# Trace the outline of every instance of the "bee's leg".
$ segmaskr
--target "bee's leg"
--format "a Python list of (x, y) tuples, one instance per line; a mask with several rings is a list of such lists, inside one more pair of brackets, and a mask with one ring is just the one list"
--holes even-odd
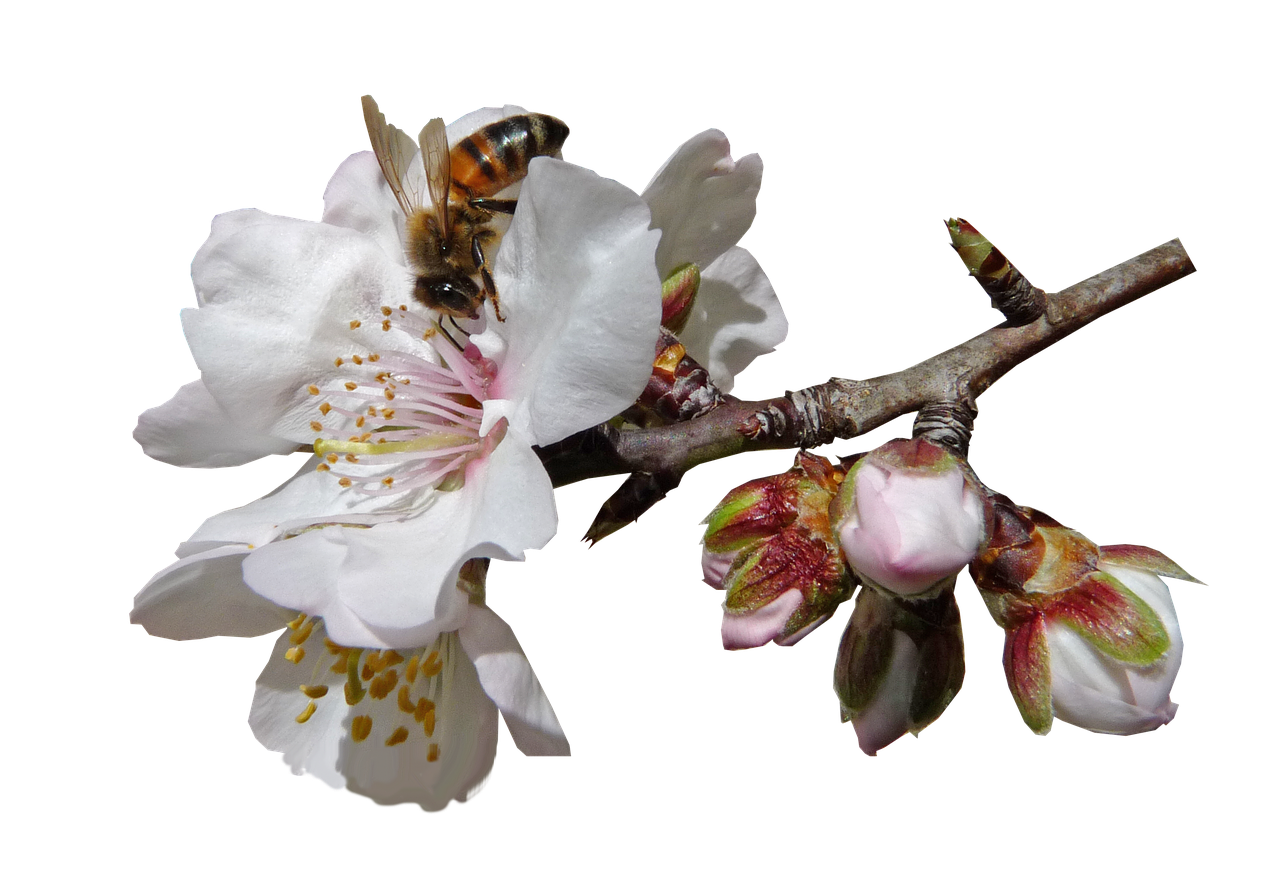
[(517, 200), (513, 199), (476, 198), (469, 200), (469, 205), (474, 208), (489, 212), (495, 212), (507, 214), (512, 214), (516, 211)]
[(505, 321), (501, 311), (499, 297), (492, 276), (487, 267), (479, 235), (472, 239), (472, 255), (473, 261), (481, 276), (485, 293), (492, 303), (494, 308), (496, 318), (501, 322)]
[[(434, 323), (435, 328), (457, 349), (461, 352), (464, 351), (464, 347), (459, 344), (453, 337), (453, 336), (446, 331), (442, 322), (437, 319)], [(457, 324), (453, 316), (448, 317), (453, 321), (455, 328), (461, 332), (462, 330)]]

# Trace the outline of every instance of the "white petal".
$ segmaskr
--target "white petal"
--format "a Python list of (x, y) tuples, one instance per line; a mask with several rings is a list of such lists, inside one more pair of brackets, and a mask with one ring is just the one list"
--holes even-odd
[(636, 400), (650, 373), (660, 314), (660, 284), (653, 262), (658, 233), (649, 230), (648, 208), (633, 192), (590, 171), (541, 157), (532, 161), (514, 220), (498, 255), (495, 278), (506, 322), (489, 321), (487, 332), (472, 339), (484, 354), (501, 365), (489, 395), (516, 403), (511, 425), (525, 431), (537, 445), (547, 444), (613, 417)]
[(291, 453), (298, 447), (289, 440), (256, 432), (248, 427), (240, 426), (209, 392), (202, 381), (198, 380), (181, 387), (169, 401), (141, 414), (133, 436), (149, 457), (174, 465), (192, 467), (223, 467), (240, 465), (268, 455)]
[[(315, 530), (256, 549), (244, 562), (244, 580), (253, 590), (285, 606), (324, 618), (329, 633), (340, 645), (385, 648), (430, 643), (442, 631), (456, 628), (465, 620), (467, 597), (454, 586), (443, 588), (435, 573), (431, 582), (412, 569), (421, 556), (405, 554), (413, 543), (423, 541), (423, 536), (401, 521), (367, 528), (331, 527)], [(365, 621), (370, 611), (384, 621), (375, 624)]]
[[(374, 240), (353, 230), (244, 210), (215, 218), (213, 232), (194, 260), (192, 274), (202, 308), (183, 311), (183, 326), (209, 392), (241, 424), (257, 432), (309, 445), (317, 434), (310, 427), (320, 400), (308, 393), (308, 385), (323, 386), (330, 378), (350, 380), (350, 368), (337, 369), (334, 357), (349, 357), (401, 341), (398, 331), (381, 337), (382, 306), (409, 302), (412, 283), (407, 270), (391, 261)], [(367, 328), (355, 334), (350, 322), (361, 321)]]
[(245, 563), (245, 579), (254, 590), (285, 606), (325, 618), (329, 632), (337, 642), (351, 646), (398, 647), (428, 643), (440, 632), (459, 628), (466, 614), (466, 596), (455, 587), (460, 566), (474, 556), (522, 561), (525, 549), (542, 547), (554, 534), (556, 519), (551, 483), (535, 454), (513, 431), (485, 458), (470, 463), (462, 489), (436, 494), (419, 514), (362, 528), (336, 523), (258, 548)]
[(156, 574), (136, 597), (130, 621), (142, 625), (150, 634), (177, 640), (199, 639), (218, 635), (251, 637), (275, 631), (294, 617), (293, 613), (254, 593), (242, 580), (241, 564), (250, 551), (245, 545), (227, 545), (185, 557)]
[[(343, 689), (345, 676), (330, 669), (334, 656), (324, 647), (325, 628), (319, 624), (301, 646), (307, 653), (301, 665), (288, 661), (283, 654), (293, 646), (290, 631), (281, 636), (259, 680), (249, 721), (256, 737), (268, 748), (281, 752), (295, 773), (310, 772), (335, 787), (345, 786), (380, 803), (414, 802), (429, 810), (440, 810), (451, 800), (464, 800), (473, 793), (491, 768), (497, 742), (497, 710), (481, 690), (473, 666), (452, 635), (442, 640), (440, 652), (444, 667), (437, 681), (429, 686), (422, 676), (415, 680), (414, 693), (434, 695), (436, 725), (429, 737), (414, 716), (401, 710), (394, 695), (379, 700), (366, 693), (353, 707), (346, 702)], [(359, 743), (352, 738), (352, 720), (358, 716), (370, 716), (373, 730)], [(298, 688), (302, 685), (328, 687), (327, 694), (310, 701)], [(297, 719), (311, 701), (316, 707), (305, 723)], [(431, 742), (439, 748), (434, 761), (429, 753)], [(393, 738), (398, 727), (405, 727), (400, 739)], [(418, 651), (401, 651), (406, 658)]]
[(517, 747), (527, 755), (569, 755), (569, 745), (552, 707), (510, 626), (487, 607), (471, 606), (467, 621), (459, 633), (462, 646), (474, 664), (482, 687), (501, 711)]
[(324, 223), (357, 230), (371, 237), (393, 263), (404, 264), (404, 214), (390, 188), (372, 151), (364, 151), (353, 155), (341, 164), (324, 191), (324, 210), (321, 218)]
[(788, 324), (777, 296), (760, 266), (745, 248), (732, 247), (702, 272), (699, 291), (690, 316), (680, 338), (690, 355), (707, 369), (713, 381), (725, 392), (731, 390), (735, 376), (749, 365), (756, 357), (773, 351), (787, 336)]
[(727, 138), (718, 130), (709, 130), (694, 137), (679, 148), (654, 177), (642, 195), (651, 208), (654, 227), (662, 230), (662, 239), (655, 256), (662, 279), (683, 263), (695, 263), (703, 270), (739, 241), (755, 217), (755, 200), (760, 188), (763, 165), (758, 155), (749, 155), (736, 162), (732, 159)]
[(267, 495), (247, 505), (211, 516), (195, 531), (188, 544), (221, 544), (232, 542), (263, 546), (291, 532), (300, 532), (310, 524), (334, 522), (369, 525), (404, 517), (422, 508), (434, 492), (426, 489), (388, 497), (364, 495), (342, 488), (332, 474), (315, 471), (320, 459), (313, 456), (307, 460), (293, 477)]

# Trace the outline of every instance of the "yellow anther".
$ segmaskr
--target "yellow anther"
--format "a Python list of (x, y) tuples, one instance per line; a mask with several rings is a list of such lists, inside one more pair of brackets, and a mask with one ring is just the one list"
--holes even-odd
[(290, 642), (296, 645), (300, 645), (306, 642), (312, 634), (316, 620), (310, 620), (290, 635)]
[(361, 440), (359, 435), (353, 435), (348, 438), (348, 442), (353, 443), (360, 443)]
[(366, 443), (373, 434), (370, 432), (365, 432), (360, 435), (356, 440), (361, 443)]
[(436, 328), (432, 327), (427, 329), (424, 333), (422, 337), (423, 340), (428, 340), (437, 333)]
[(376, 353), (370, 353), (367, 357), (370, 362), (376, 362), (380, 360), (380, 354)]
[(311, 421), (309, 425), (313, 432), (319, 432), (323, 431), (323, 424), (318, 421)]
[(432, 650), (422, 664), (422, 674), (426, 677), (433, 677), (442, 671), (443, 664), (437, 652)]
[(387, 665), (397, 665), (405, 660), (396, 650), (389, 649), (383, 651), (382, 656)]
[(406, 727), (400, 726), (393, 733), (384, 743), (389, 747), (405, 742), (408, 737), (408, 731)]
[(394, 479), (392, 476), (388, 476), (381, 480), (381, 484), (387, 487), (391, 487), (393, 485)]
[(284, 656), (287, 660), (296, 664), (302, 661), (305, 656), (305, 649), (299, 646), (295, 646), (290, 648), (285, 652)]
[(436, 724), (436, 716), (434, 706), (426, 712), (423, 721), (424, 734), (429, 738), (433, 736)]
[(361, 428), (364, 426), (366, 419), (363, 415), (357, 418), (356, 423), (357, 428)]
[(371, 680), (376, 673), (373, 668), (370, 662), (366, 661), (365, 665), (361, 668), (360, 675), (363, 680)]
[(330, 470), (330, 466), (326, 463), (322, 463), (317, 466), (317, 471), (322, 472), (326, 472)]
[(333, 464), (337, 464), (339, 457), (334, 453), (328, 453), (325, 458), (328, 463)]
[(299, 613), (297, 617), (288, 623), (288, 628), (292, 630), (296, 630), (301, 627), (306, 620), (308, 616), (306, 613)]
[(349, 328), (353, 330), (361, 326), (361, 320), (351, 320), (349, 323)]
[(358, 463), (358, 458), (353, 454), (347, 453), (344, 458), (347, 462), (354, 463)]
[(353, 741), (357, 742), (361, 742), (367, 738), (371, 733), (372, 729), (372, 720), (370, 716), (364, 715), (360, 715), (352, 719), (351, 730)]
[(398, 381), (403, 385), (410, 385), (411, 382), (410, 379), (405, 378)]
[(328, 692), (328, 685), (300, 685), (301, 692), (309, 698), (314, 699), (323, 698)]
[(398, 681), (398, 672), (394, 669), (388, 669), (372, 681), (369, 690), (374, 699), (382, 699), (389, 695), (396, 685)]
[(394, 417), (396, 413), (394, 409), (388, 408), (382, 408), (382, 415), (384, 419), (390, 419)]
[(439, 745), (436, 743), (431, 743), (429, 746), (427, 757), (428, 762), (435, 762), (439, 759), (440, 753)]
[(323, 640), (323, 642), (327, 650), (332, 654), (345, 654), (348, 648), (337, 644), (326, 636)]
[(384, 320), (382, 323), (382, 331), (388, 331), (391, 329), (391, 325), (390, 320)]
[(397, 703), (401, 711), (410, 714), (414, 713), (415, 707), (410, 698), (410, 689), (407, 684), (401, 686), (397, 695)]
[(336, 357), (334, 361), (335, 367), (340, 367), (345, 361), (340, 357)]
[(397, 308), (402, 312), (407, 312), (407, 305), (403, 304), (402, 304)]
[(317, 709), (316, 702), (308, 702), (306, 707), (295, 719), (296, 722), (300, 724), (306, 723), (311, 717)]
[(339, 485), (344, 488), (349, 488), (352, 484), (350, 479), (345, 477), (339, 479)]
[(364, 360), (357, 354), (353, 354), (352, 358), (353, 362), (357, 365), (363, 365)]
[[(371, 417), (377, 417), (377, 409), (373, 406), (369, 406), (367, 411), (367, 415)], [(378, 382), (381, 382), (380, 378)]]
[(357, 389), (358, 385), (356, 382), (349, 381), (344, 384), (344, 387), (349, 391), (353, 391)]
[(366, 662), (370, 669), (375, 673), (381, 673), (386, 667), (386, 663), (381, 651), (375, 650), (371, 650), (366, 658)]
[(317, 395), (321, 392), (318, 387), (314, 385), (309, 385), (307, 388), (310, 395)]
[(385, 305), (380, 308), (381, 313), (386, 317), (392, 316), (392, 309)]
[(328, 414), (332, 408), (331, 403), (325, 402), (318, 407), (323, 416)]
[(421, 723), (425, 721), (428, 715), (431, 715), (432, 724), (431, 725), (434, 729), (434, 721), (435, 703), (425, 698), (420, 698), (414, 710), (414, 715), (415, 721)]
[(415, 654), (409, 660), (406, 666), (405, 673), (406, 680), (411, 684), (415, 681), (418, 673), (419, 661), (419, 656)]
[(395, 394), (394, 394), (393, 390), (389, 389), (384, 389), (384, 395), (386, 399), (390, 400), (394, 399)]

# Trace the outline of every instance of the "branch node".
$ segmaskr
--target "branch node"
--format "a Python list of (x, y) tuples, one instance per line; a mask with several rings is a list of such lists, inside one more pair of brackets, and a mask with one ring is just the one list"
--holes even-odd
[(913, 437), (923, 437), (949, 448), (966, 458), (977, 412), (976, 404), (970, 401), (950, 401), (929, 404), (918, 412), (913, 425)]
[(784, 438), (788, 425), (788, 418), (785, 412), (776, 405), (771, 403), (767, 408), (753, 413), (740, 425), (738, 431), (748, 439), (756, 440), (766, 436), (776, 439)]

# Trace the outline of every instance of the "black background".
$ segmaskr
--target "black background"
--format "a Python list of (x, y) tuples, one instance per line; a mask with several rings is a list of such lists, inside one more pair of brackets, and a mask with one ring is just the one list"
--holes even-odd
[[(756, 397), (840, 374), (873, 375), (926, 358), (998, 321), (947, 247), (940, 218), (967, 215), (1037, 283), (1056, 290), (1178, 234), (1202, 263), (1199, 275), (1116, 312), (1021, 366), (984, 396), (971, 461), (990, 486), (1049, 512), (1099, 540), (1154, 544), (1212, 583), (1216, 578), (1196, 514), (1208, 498), (1198, 474), (1204, 435), (1222, 415), (1200, 385), (1216, 287), (1198, 244), (1205, 221), (1187, 206), (1198, 158), (1178, 133), (1136, 137), (1119, 125), (1125, 110), (1056, 95), (1051, 114), (997, 122), (959, 110), (940, 119), (899, 101), (814, 101), (782, 113), (715, 97), (611, 104), (500, 90), (441, 104), (430, 90), (398, 90), (353, 78), (349, 87), (319, 96), (280, 91), (269, 98), (196, 90), (171, 125), (180, 149), (144, 175), (152, 205), (164, 207), (136, 311), (151, 326), (146, 371), (136, 372), (120, 418), (161, 401), (195, 373), (178, 333), (177, 310), (191, 299), (186, 265), (216, 212), (245, 204), (316, 219), (323, 182), (344, 155), (366, 146), (356, 101), (372, 89), (393, 121), (413, 130), (432, 114), (456, 116), (481, 101), (513, 100), (560, 115), (574, 128), (565, 156), (638, 189), (683, 138), (713, 124), (730, 134), (736, 154), (760, 150), (766, 165), (759, 219), (744, 242), (767, 269), (791, 319), (791, 340), (742, 374), (737, 394)], [(829, 796), (877, 793), (917, 777), (955, 784), (1030, 777), (1029, 770), (1088, 768), (1099, 783), (1156, 771), (1173, 752), (1198, 748), (1208, 704), (1201, 640), (1208, 630), (1205, 590), (1174, 586), (1192, 660), (1174, 693), (1188, 708), (1167, 731), (1127, 740), (1089, 735), (1061, 725), (1044, 741), (1021, 725), (1001, 679), (1000, 639), (966, 577), (960, 578), (970, 672), (964, 690), (936, 727), (867, 761), (838, 721), (828, 676), (844, 614), (794, 649), (726, 655), (718, 645), (718, 595), (698, 582), (698, 521), (735, 483), (787, 466), (788, 454), (761, 454), (701, 468), (641, 522), (587, 553), (576, 540), (615, 481), (592, 481), (560, 493), (562, 534), (525, 566), (494, 566), (489, 601), (517, 629), (570, 734), (576, 757), (566, 763), (526, 761), (504, 737), (494, 782), (475, 805), (449, 814), (442, 824), (476, 824), (517, 813), (581, 807), (695, 805), (716, 819), (722, 806), (800, 805)], [(131, 692), (132, 774), (156, 800), (159, 825), (168, 799), (183, 800), (196, 819), (212, 818), (217, 796), (252, 796), (247, 813), (287, 812), (298, 824), (367, 819), (368, 805), (286, 777), (242, 723), (270, 639), (169, 645), (127, 629), (127, 656), (150, 688)], [(149, 462), (128, 442), (123, 464), (147, 508), (119, 529), (128, 573), (119, 584), (119, 608), (207, 514), (254, 498), (290, 475), (295, 463), (271, 460), (230, 472), (183, 472)], [(907, 419), (825, 453), (850, 453), (909, 430)], [(193, 782), (211, 798), (191, 804)]]

